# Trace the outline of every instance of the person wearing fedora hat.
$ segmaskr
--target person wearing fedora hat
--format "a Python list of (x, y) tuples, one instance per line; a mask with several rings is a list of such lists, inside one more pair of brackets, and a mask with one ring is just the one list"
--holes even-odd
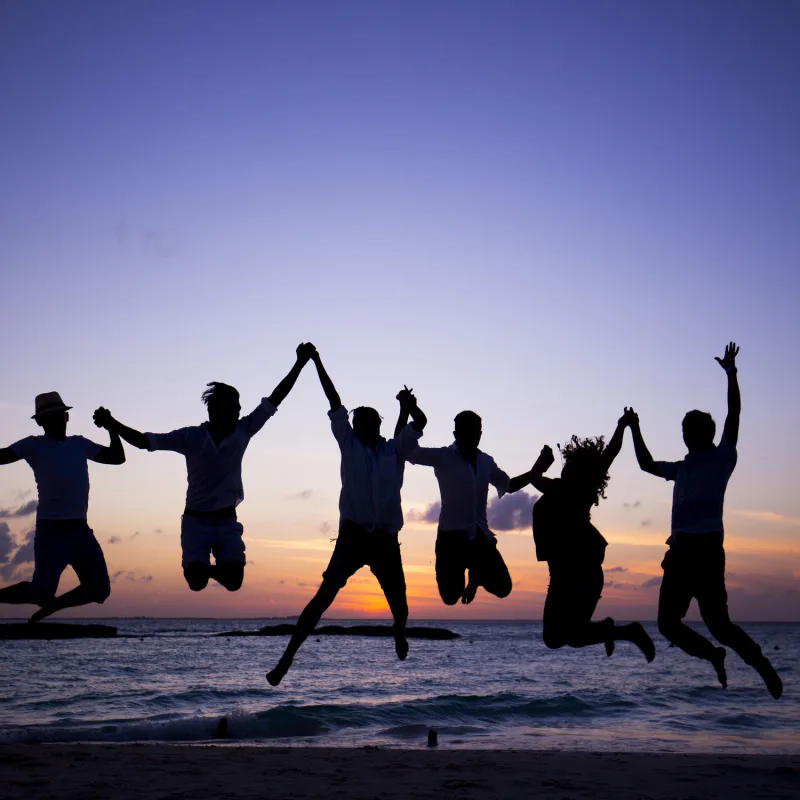
[[(0, 603), (40, 605), (40, 609), (29, 620), (35, 622), (62, 609), (95, 602), (103, 603), (110, 595), (110, 580), (102, 550), (87, 522), (89, 486), (88, 460), (105, 464), (120, 465), (126, 461), (120, 436), (110, 430), (110, 444), (106, 448), (81, 436), (67, 436), (66, 430), (71, 407), (64, 404), (58, 392), (48, 392), (36, 396), (34, 419), (43, 430), (43, 435), (27, 437), (0, 451), (0, 464), (9, 464), (24, 459), (33, 469), (38, 491), (38, 502), (34, 546), (34, 573), (32, 579), (0, 589)], [(79, 586), (59, 596), (56, 593), (61, 574), (70, 564), (79, 578)]]
[(140, 449), (173, 451), (182, 454), (186, 459), (188, 482), (185, 506), (181, 522), (182, 567), (186, 582), (192, 591), (202, 591), (212, 578), (229, 591), (237, 591), (242, 585), (246, 560), (242, 525), (237, 521), (236, 508), (244, 497), (241, 470), (243, 457), (251, 439), (276, 412), (278, 407), (290, 392), (314, 349), (311, 343), (301, 343), (296, 350), (296, 363), (268, 397), (263, 398), (253, 412), (240, 418), (241, 409), (238, 391), (232, 386), (219, 382), (211, 382), (201, 396), (208, 412), (208, 422), (163, 433), (144, 433), (121, 424), (105, 407), (95, 411), (95, 423), (116, 432), (127, 442)]

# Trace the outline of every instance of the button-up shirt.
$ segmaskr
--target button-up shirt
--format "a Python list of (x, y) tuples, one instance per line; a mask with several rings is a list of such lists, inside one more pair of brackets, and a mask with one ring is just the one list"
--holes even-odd
[(178, 429), (168, 433), (146, 433), (149, 451), (166, 450), (183, 454), (186, 460), (188, 481), (186, 505), (189, 509), (200, 511), (212, 511), (238, 505), (244, 497), (241, 473), (242, 459), (250, 440), (276, 412), (276, 407), (265, 397), (254, 411), (238, 420), (233, 431), (217, 445), (214, 441), (205, 424)]
[(341, 453), (341, 476), (342, 486), (339, 503), (340, 515), (369, 531), (382, 530), (391, 533), (397, 533), (403, 526), (400, 493), (404, 476), (404, 465), (408, 454), (416, 445), (421, 434), (410, 423), (394, 438), (388, 441), (381, 437), (374, 449), (363, 444), (355, 434), (350, 423), (347, 410), (343, 406), (329, 413), (332, 432), (339, 445)]
[(737, 450), (723, 438), (718, 446), (688, 454), (681, 462), (655, 462), (661, 476), (667, 480), (674, 482), (671, 531), (672, 535), (667, 541), (672, 544), (672, 537), (679, 532), (698, 533), (723, 532), (723, 506), (726, 487), (737, 461)]
[(478, 449), (474, 465), (460, 454), (455, 442), (450, 447), (434, 448), (417, 447), (408, 457), (409, 463), (432, 466), (440, 487), (441, 505), (439, 528), (443, 530), (456, 530), (465, 532), (469, 538), (474, 538), (479, 528), (490, 540), (496, 538), (488, 526), (486, 513), (489, 484), (495, 486), (501, 498), (507, 491), (510, 480), (509, 476), (497, 466), (493, 458)]

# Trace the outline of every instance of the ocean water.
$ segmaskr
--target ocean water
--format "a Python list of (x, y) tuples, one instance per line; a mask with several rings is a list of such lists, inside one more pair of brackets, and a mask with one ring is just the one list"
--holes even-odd
[(649, 626), (659, 653), (650, 665), (632, 645), (618, 642), (615, 655), (607, 659), (602, 647), (548, 651), (542, 643), (540, 622), (412, 622), (447, 627), (463, 636), (453, 641), (412, 640), (409, 659), (397, 661), (391, 638), (310, 637), (280, 687), (270, 688), (264, 676), (285, 647), (286, 637), (215, 638), (211, 634), (227, 630), (256, 630), (263, 622), (251, 620), (110, 620), (126, 638), (53, 641), (0, 641), (0, 742), (202, 742), (212, 740), (219, 720), (226, 716), (231, 743), (282, 745), (424, 747), (429, 728), (438, 730), (440, 747), (700, 752), (797, 753), (800, 749), (799, 669), (800, 625), (763, 623), (744, 625), (773, 660), (785, 683), (784, 697), (776, 703), (755, 674), (732, 653), (728, 653), (729, 689), (721, 690), (709, 665), (672, 648)]

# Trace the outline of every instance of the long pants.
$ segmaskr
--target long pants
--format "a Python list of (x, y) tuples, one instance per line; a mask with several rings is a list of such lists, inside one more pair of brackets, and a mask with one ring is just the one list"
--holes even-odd
[(543, 640), (547, 647), (556, 649), (564, 646), (583, 647), (600, 643), (612, 636), (607, 622), (592, 622), (592, 617), (602, 593), (604, 576), (602, 564), (567, 563), (563, 564), (548, 562), (550, 579), (543, 615)]
[(473, 539), (464, 531), (450, 531), (439, 529), (436, 544), (436, 577), (440, 596), (445, 604), (454, 605), (460, 600), (465, 590), (465, 572), (469, 570), (469, 578), (472, 583), (482, 587), (488, 592), (502, 599), (510, 594), (512, 587), (510, 574), (494, 539), (490, 539), (479, 530)]
[(701, 617), (712, 635), (722, 644), (731, 648), (749, 665), (753, 665), (763, 657), (761, 649), (742, 629), (730, 620), (725, 583), (725, 555), (720, 532), (701, 534), (677, 533), (662, 563), (664, 574), (659, 597), (658, 620), (659, 630), (664, 637), (690, 655), (712, 661), (715, 655), (716, 647), (712, 642), (682, 622), (693, 598), (697, 599)]

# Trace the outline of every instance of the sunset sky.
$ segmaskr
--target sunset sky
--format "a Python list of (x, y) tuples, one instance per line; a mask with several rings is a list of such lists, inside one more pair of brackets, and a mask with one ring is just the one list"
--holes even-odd
[[(468, 407), (483, 416), (483, 448), (511, 475), (528, 470), (541, 447), (576, 435), (610, 435), (624, 405), (634, 405), (655, 458), (682, 458), (681, 417), (690, 408), (709, 410), (721, 428), (725, 415), (725, 375), (712, 358), (737, 340), (743, 404), (739, 459), (725, 502), (731, 612), (740, 619), (800, 620), (800, 436), (797, 420), (800, 391), (800, 47), (800, 5), (778, 0), (551, 2), (394, 1), (389, 2), (29, 1), (0, 5), (0, 251), (4, 364), (0, 395), (0, 447), (39, 431), (31, 419), (35, 394), (56, 389), (73, 408), (69, 431), (107, 442), (90, 417), (101, 403), (133, 428), (161, 432), (204, 420), (200, 394), (210, 379), (234, 384), (248, 412), (289, 370), (299, 341), (315, 342), (346, 406), (374, 405), (392, 430), (402, 384), (413, 387), (430, 420), (422, 444), (449, 445), (454, 414)], [(81, 610), (84, 616), (280, 616), (297, 614), (318, 585), (336, 532), (340, 457), (326, 417), (327, 405), (312, 366), (250, 447), (244, 462), (245, 501), (240, 507), (249, 562), (242, 591), (190, 593), (181, 575), (179, 533), (186, 469), (179, 455), (128, 450), (124, 467), (91, 465), (90, 519), (115, 578), (110, 600)], [(401, 537), (412, 618), (540, 618), (547, 581), (547, 565), (536, 563), (526, 503), (495, 506), (492, 519), (519, 523), (516, 530), (495, 529), (515, 584), (505, 601), (480, 593), (472, 607), (447, 608), (438, 599), (433, 572), (435, 527), (425, 516), (439, 492), (431, 469), (408, 466), (403, 493), (407, 522)], [(602, 614), (653, 620), (670, 513), (671, 485), (639, 472), (628, 437), (594, 521), (609, 541)], [(0, 584), (30, 576), (25, 543), (35, 486), (30, 468), (23, 462), (0, 469)], [(340, 594), (329, 616), (389, 616), (375, 579), (364, 569)], [(30, 610), (4, 606), (2, 616)], [(60, 588), (75, 585), (69, 570)]]

